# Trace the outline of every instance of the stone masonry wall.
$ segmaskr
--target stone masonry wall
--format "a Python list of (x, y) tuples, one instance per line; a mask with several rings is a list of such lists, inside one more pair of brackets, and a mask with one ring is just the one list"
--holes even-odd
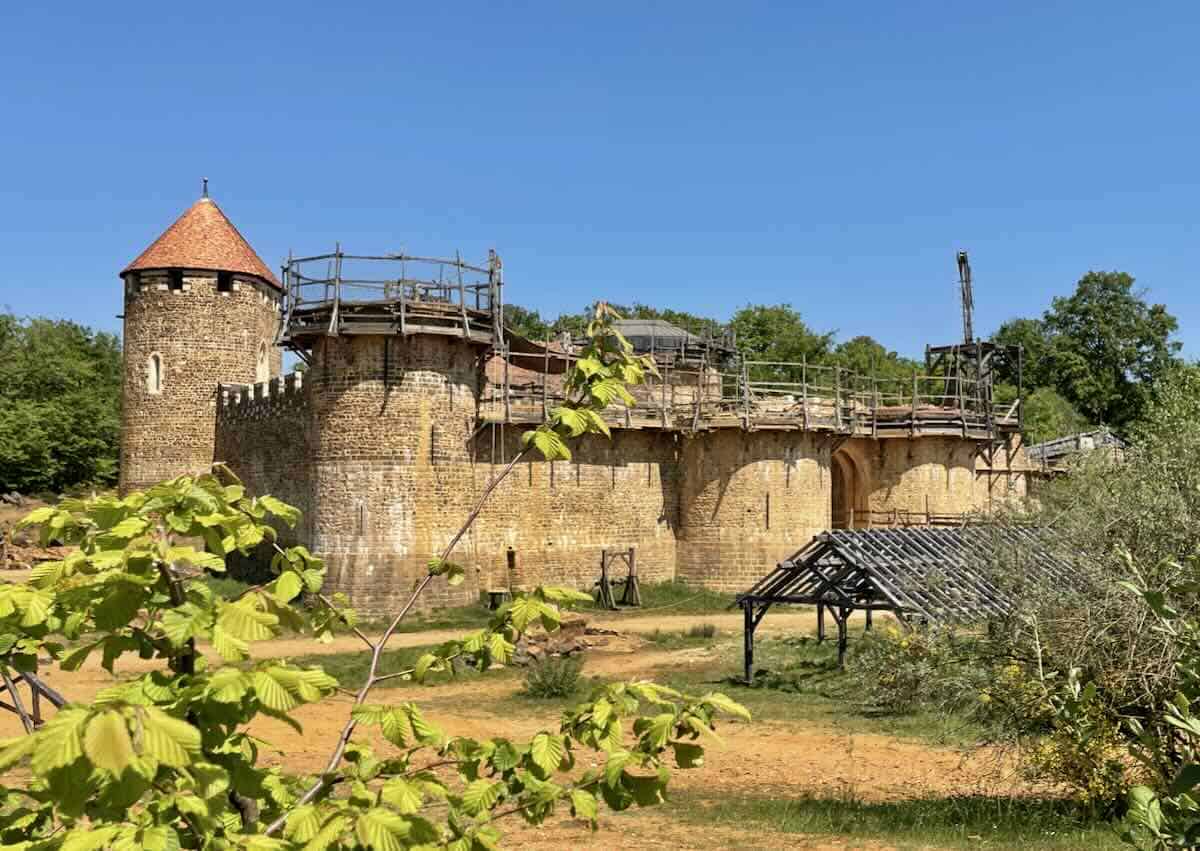
[[(539, 458), (521, 461), (493, 493), (464, 548), (464, 560), (480, 571), (480, 582), (491, 588), (526, 587), (547, 583), (589, 589), (599, 574), (602, 549), (622, 550), (635, 545), (639, 578), (650, 583), (675, 578), (678, 516), (678, 435), (663, 431), (615, 429), (611, 441), (599, 436), (588, 436), (573, 444), (571, 461), (545, 462)], [(489, 426), (475, 440), (474, 490), (477, 495), (519, 450), (520, 428)], [(508, 576), (507, 549), (515, 550), (517, 573)], [(617, 575), (624, 576), (623, 562)]]
[[(171, 289), (167, 272), (129, 273), (125, 283), (124, 322), (124, 365), (120, 491), (142, 488), (181, 474), (207, 472), (213, 458), (218, 382), (253, 383), (258, 377), (258, 351), (265, 344), (272, 376), (281, 372), (281, 354), (273, 345), (278, 319), (278, 293), (250, 278), (234, 276), (232, 292), (218, 292), (215, 272), (188, 272), (182, 278), (182, 289)], [(162, 381), (157, 389), (151, 385), (152, 357), (157, 356)]]
[[(347, 593), (361, 610), (371, 615), (395, 610), (426, 571), (428, 562), (442, 550), (471, 508), (473, 484), (470, 438), (474, 428), (481, 365), (477, 348), (459, 338), (428, 336), (403, 337), (322, 337), (314, 348), (312, 365), (305, 376), (310, 404), (311, 430), (312, 549), (327, 558), (329, 588)], [(424, 606), (459, 604), (475, 598), (478, 591), (477, 576), (468, 571), (467, 581), (455, 589), (439, 578), (422, 598)]]
[(241, 479), (251, 495), (270, 494), (301, 509), (302, 518), (293, 531), (277, 523), (282, 543), (307, 543), (312, 540), (313, 497), (309, 461), (312, 454), (312, 437), (310, 407), (302, 374), (295, 373), (251, 386), (224, 389), (217, 412), (214, 460), (225, 462)]
[[(611, 441), (595, 435), (574, 443), (572, 460), (548, 463), (533, 455), (519, 463), (493, 494), (451, 558), (467, 568), (467, 581), (456, 589), (437, 579), (422, 600), (422, 608), (465, 603), (485, 589), (553, 583), (589, 589), (599, 573), (600, 551), (636, 546), (640, 577), (647, 582), (673, 579), (730, 592), (742, 590), (831, 524), (832, 452), (853, 460), (857, 504), (876, 512), (903, 511), (957, 514), (988, 504), (987, 476), (979, 476), (979, 443), (954, 437), (870, 440), (799, 431), (720, 429), (693, 435), (653, 428), (616, 428)], [(217, 415), (216, 456), (232, 466), (254, 493), (270, 492), (300, 507), (305, 518), (295, 537), (326, 558), (330, 589), (346, 592), (360, 611), (373, 616), (395, 611), (466, 517), (487, 484), (519, 450), (521, 428), (479, 423), (477, 416), (482, 363), (478, 349), (456, 337), (323, 337), (315, 346), (312, 367), (302, 376), (229, 392)], [(1020, 464), (1023, 454), (1014, 447), (999, 452), (995, 465)], [(513, 549), (517, 571), (509, 576), (506, 553)]]
[(732, 428), (703, 433), (684, 441), (682, 450), (677, 578), (687, 583), (731, 592), (745, 590), (778, 562), (806, 543), (814, 535), (830, 526), (830, 443), (827, 437), (796, 431), (772, 431), (744, 432)]

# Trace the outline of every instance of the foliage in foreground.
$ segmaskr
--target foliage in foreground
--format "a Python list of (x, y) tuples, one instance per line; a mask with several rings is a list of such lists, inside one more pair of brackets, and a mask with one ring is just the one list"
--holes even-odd
[[(425, 588), (437, 577), (457, 585), (464, 571), (447, 558), (498, 481), (532, 448), (551, 458), (569, 457), (568, 438), (607, 428), (600, 413), (615, 398), (629, 398), (625, 383), (639, 381), (643, 366), (600, 310), (589, 331), (592, 340), (567, 379), (573, 397), (526, 437), (526, 449), (484, 490), (478, 505), (378, 640), (368, 639), (339, 599), (323, 595), (324, 564), (302, 547), (281, 548), (269, 517), (293, 525), (299, 512), (275, 498), (249, 496), (232, 475), (179, 478), (122, 498), (69, 499), (25, 518), (43, 537), (79, 548), (65, 559), (38, 567), (27, 584), (0, 585), (0, 673), (35, 672), (46, 655), (70, 672), (95, 653), (111, 673), (128, 654), (161, 662), (155, 670), (101, 691), (90, 704), (69, 704), (28, 736), (0, 743), (0, 772), (20, 767), (32, 779), (22, 787), (0, 787), (0, 841), (15, 848), (72, 851), (91, 849), (330, 849), (495, 848), (501, 836), (495, 823), (512, 815), (537, 824), (559, 809), (595, 826), (601, 803), (615, 810), (663, 802), (671, 761), (683, 769), (699, 766), (718, 712), (748, 718), (747, 710), (718, 692), (694, 696), (648, 682), (605, 684), (564, 715), (558, 730), (541, 731), (525, 742), (446, 736), (413, 702), (379, 703), (370, 700), (376, 685), (398, 677), (422, 681), (435, 671), (452, 677), (460, 666), (483, 671), (510, 660), (519, 636), (531, 625), (557, 629), (560, 605), (589, 599), (578, 591), (543, 587), (498, 609), (486, 626), (421, 656), (410, 671), (381, 671), (386, 644)], [(261, 761), (268, 744), (248, 730), (260, 715), (300, 728), (294, 710), (330, 697), (339, 683), (321, 668), (255, 657), (252, 647), (287, 630), (327, 641), (343, 625), (364, 642), (371, 663), (323, 772), (310, 778)], [(207, 578), (224, 570), (227, 555), (274, 544), (273, 579), (229, 600), (214, 594)], [(377, 731), (390, 745), (379, 753), (357, 733), (361, 727)], [(215, 660), (198, 651), (200, 641), (211, 646)], [(576, 763), (579, 752), (589, 752), (588, 769)], [(304, 595), (319, 606), (298, 605)]]

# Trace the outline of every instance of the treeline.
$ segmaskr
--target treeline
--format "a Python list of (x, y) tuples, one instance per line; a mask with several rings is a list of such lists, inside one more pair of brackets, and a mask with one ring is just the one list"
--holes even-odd
[[(1023, 346), (1024, 354), (1020, 379), (1024, 389), (1026, 438), (1032, 443), (1105, 425), (1120, 433), (1141, 416), (1155, 382), (1178, 363), (1177, 320), (1160, 304), (1149, 304), (1131, 276), (1121, 272), (1089, 272), (1078, 281), (1071, 296), (1056, 297), (1041, 317), (1022, 317), (1005, 322), (991, 338), (998, 343)], [(835, 332), (818, 332), (808, 326), (792, 305), (748, 305), (726, 320), (636, 303), (614, 306), (625, 318), (662, 319), (700, 336), (734, 333), (741, 353), (751, 359), (841, 366), (855, 372), (885, 378), (903, 378), (923, 369), (923, 361), (898, 354), (867, 335), (837, 343)], [(550, 321), (534, 310), (514, 305), (505, 305), (506, 327), (532, 340), (545, 340), (565, 332), (581, 334), (590, 312), (565, 313)], [(1018, 378), (1015, 369), (1001, 369), (996, 394), (999, 401), (1016, 399)]]
[(23, 320), (9, 313), (0, 313), (0, 492), (16, 491), (27, 494), (61, 491), (84, 484), (108, 485), (116, 481), (119, 452), (120, 405), (122, 367), (120, 342), (115, 335), (94, 331), (73, 322), (38, 318)]
[[(717, 338), (732, 332), (743, 356), (752, 360), (800, 363), (803, 359), (815, 365), (837, 365), (855, 372), (883, 377), (905, 377), (922, 368), (922, 363), (900, 355), (868, 336), (859, 336), (837, 343), (835, 332), (816, 332), (805, 323), (800, 313), (789, 304), (767, 305), (749, 305), (740, 309), (727, 322), (686, 312), (635, 303), (631, 305), (612, 305), (624, 318), (662, 319), (701, 337), (710, 336)], [(537, 311), (514, 305), (505, 305), (505, 326), (531, 340), (547, 340), (565, 332), (578, 336), (586, 326), (590, 310), (560, 315), (552, 321), (545, 320)]]

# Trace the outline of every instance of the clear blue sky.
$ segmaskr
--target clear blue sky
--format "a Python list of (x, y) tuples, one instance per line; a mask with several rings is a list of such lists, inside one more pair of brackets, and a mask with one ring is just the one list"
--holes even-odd
[(1200, 251), (1196, 227), (1200, 180), (1200, 78), (1194, 50), (1200, 10), (1196, 3), (543, 3), (76, 3), (0, 5), (0, 246), (4, 264), (0, 306), (120, 330), (119, 271), (198, 196), (201, 175), (210, 177), (213, 195), (272, 268), (288, 251), (321, 252), (338, 240), (350, 251), (453, 252), (482, 259), (491, 245), (506, 259), (507, 299), (553, 315), (601, 297), (669, 306), (724, 318), (746, 302), (791, 302), (816, 329), (872, 335), (905, 354), (959, 335), (953, 252), (966, 247), (976, 270), (977, 330), (988, 333), (1007, 317), (1038, 314), (1089, 268), (1128, 270), (1178, 317), (1187, 354), (1200, 354)]

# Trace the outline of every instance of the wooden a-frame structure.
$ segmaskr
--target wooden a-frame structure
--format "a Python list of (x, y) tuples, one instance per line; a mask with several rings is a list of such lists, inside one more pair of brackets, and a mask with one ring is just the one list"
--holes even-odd
[(1007, 594), (991, 579), (995, 566), (1006, 565), (1018, 575), (1042, 581), (1075, 584), (1076, 570), (1051, 552), (1042, 533), (1031, 528), (979, 525), (950, 528), (911, 527), (838, 530), (822, 533), (736, 599), (744, 614), (744, 660), (746, 680), (753, 676), (754, 631), (768, 610), (776, 603), (817, 605), (818, 612), (818, 637), (824, 639), (824, 616), (827, 609), (838, 626), (838, 660), (843, 663), (847, 643), (847, 619), (852, 611), (865, 611), (869, 629), (872, 611), (890, 611), (903, 621), (970, 623), (1002, 617), (1012, 610)]

